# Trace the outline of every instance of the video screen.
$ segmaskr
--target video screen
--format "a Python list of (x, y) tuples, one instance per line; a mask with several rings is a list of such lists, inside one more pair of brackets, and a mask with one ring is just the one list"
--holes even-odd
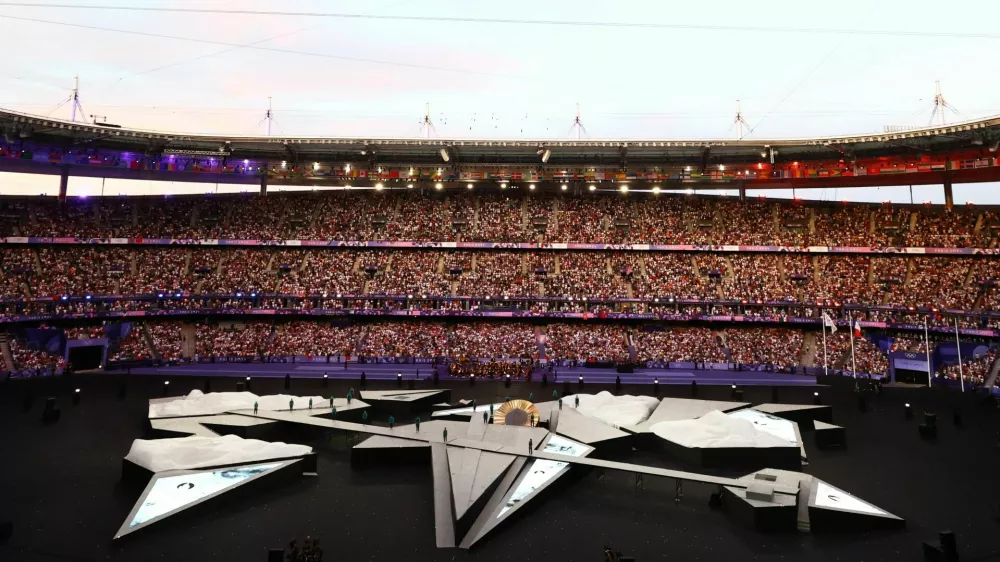
[(128, 523), (128, 530), (132, 530), (144, 524), (190, 506), (212, 495), (259, 476), (285, 463), (273, 463), (227, 468), (158, 478), (143, 500), (142, 504)]

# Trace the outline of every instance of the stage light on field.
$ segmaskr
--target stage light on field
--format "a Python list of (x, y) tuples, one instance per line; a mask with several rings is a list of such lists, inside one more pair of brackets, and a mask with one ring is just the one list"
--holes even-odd
[(507, 183), (505, 182), (501, 182), (500, 185), (501, 189), (506, 189), (507, 187)]
[(412, 184), (408, 184), (407, 187), (409, 189), (411, 189), (415, 186)]
[(658, 186), (653, 186), (652, 190), (653, 194), (654, 194), (658, 195), (660, 192), (660, 187)]
[(443, 189), (443, 184), (441, 183), (436, 183), (435, 185), (435, 189), (439, 190)]
[(376, 183), (375, 188), (376, 190), (381, 191), (384, 187), (385, 186), (381, 183)]
[(904, 417), (908, 420), (913, 418), (913, 414), (912, 411), (911, 406), (909, 403), (905, 403), (907, 404), (904, 404)]
[(471, 189), (470, 190), (474, 188), (474, 185), (472, 183), (468, 183), (470, 184), (467, 184), (467, 189)]
[(529, 187), (530, 190), (534, 190), (535, 189), (535, 185), (534, 184), (530, 184)]
[(568, 184), (564, 183), (562, 184), (561, 185), (561, 189), (565, 191), (566, 190), (568, 189)]
[(596, 191), (597, 188), (596, 185), (592, 184), (591, 183), (588, 187), (589, 191)]
[(629, 189), (628, 185), (621, 185), (620, 187), (620, 191), (623, 193), (627, 193)]

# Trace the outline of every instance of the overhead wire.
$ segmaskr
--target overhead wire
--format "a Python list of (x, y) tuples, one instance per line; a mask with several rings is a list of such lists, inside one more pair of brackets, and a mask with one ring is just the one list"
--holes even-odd
[(384, 21), (429, 22), (470, 24), (536, 25), (545, 26), (592, 27), (669, 30), (686, 30), (728, 32), (740, 31), (745, 32), (886, 36), (903, 37), (972, 39), (1000, 39), (1000, 34), (994, 33), (880, 29), (867, 30), (840, 28), (821, 28), (733, 25), (647, 22), (620, 22), (513, 18), (488, 18), (344, 13), (340, 12), (264, 10), (138, 6), (116, 5), (89, 5), (83, 4), (6, 2), (0, 1), (0, 7), (148, 12), (171, 13), (237, 15), (279, 17), (329, 18)]
[(97, 31), (101, 31), (160, 39), (165, 39), (256, 50), (260, 51), (322, 58), (388, 66), (464, 74), (508, 78), (525, 78), (536, 79), (534, 77), (493, 72), (451, 68), (439, 66), (364, 58), (279, 48), (256, 45), (245, 45), (210, 39), (188, 37), (91, 25), (0, 14), (0, 19), (7, 19)]

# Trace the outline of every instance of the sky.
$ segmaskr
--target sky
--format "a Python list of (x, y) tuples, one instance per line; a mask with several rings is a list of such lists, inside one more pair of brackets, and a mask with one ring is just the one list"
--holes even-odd
[[(272, 134), (284, 136), (419, 136), (427, 103), (436, 137), (571, 138), (578, 103), (584, 138), (736, 138), (736, 102), (740, 100), (748, 139), (878, 132), (885, 126), (927, 126), (932, 113), (935, 81), (940, 79), (946, 101), (958, 112), (945, 115), (952, 122), (1000, 114), (998, 6), (996, 0), (960, 0), (944, 6), (924, 0), (844, 0), (835, 4), (786, 0), (677, 2), (632, 0), (570, 0), (475, 2), (468, 0), (334, 0), (236, 1), (62, 0), (63, 7), (28, 7), (42, 2), (0, 2), (0, 33), (9, 49), (0, 62), (0, 108), (69, 119), (68, 94), (77, 74), (84, 116), (96, 115), (123, 126), (155, 130), (235, 134), (266, 134), (268, 97), (273, 104)], [(129, 10), (125, 7), (284, 12), (300, 15)], [(87, 4), (118, 9), (73, 9)]]

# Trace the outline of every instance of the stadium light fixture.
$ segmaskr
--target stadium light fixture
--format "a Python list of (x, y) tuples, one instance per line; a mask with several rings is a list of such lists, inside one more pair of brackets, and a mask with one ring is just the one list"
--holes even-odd
[(376, 190), (381, 191), (384, 187), (385, 186), (381, 183), (376, 183), (374, 187), (375, 187)]
[(691, 167), (690, 166), (686, 166), (685, 168), (685, 172), (689, 172), (691, 171)]
[(588, 187), (589, 191), (596, 191), (597, 188), (596, 185), (592, 184), (591, 183)]
[(314, 162), (313, 165), (313, 170), (318, 170), (319, 168), (319, 164), (318, 162)]
[(653, 186), (652, 190), (653, 194), (654, 194), (658, 195), (660, 192), (660, 187), (658, 186)]
[(411, 184), (407, 184), (407, 188), (410, 189), (411, 189), (415, 186), (412, 183)]
[(543, 164), (548, 163), (549, 160), (551, 156), (551, 150), (547, 149), (545, 149), (545, 150), (541, 152), (541, 160)]
[(450, 155), (447, 149), (445, 148), (441, 148), (439, 152), (439, 153), (441, 157), (444, 162), (449, 162), (450, 160)]
[(689, 188), (685, 190), (685, 193), (688, 195), (692, 195), (694, 194), (694, 190), (693, 188)]
[(620, 186), (620, 191), (623, 193), (627, 193), (629, 189), (629, 188), (627, 184), (624, 184)]
[(468, 183), (470, 184), (467, 184), (467, 189), (471, 189), (470, 190), (474, 188), (474, 185), (472, 183)]
[(721, 171), (725, 171), (725, 166), (720, 164), (719, 166), (719, 170)]
[(345, 172), (348, 173), (351, 171), (351, 166), (349, 163), (345, 165)]
[(435, 189), (439, 190), (443, 189), (443, 184), (441, 183), (436, 183), (435, 185)]
[(500, 184), (500, 188), (502, 189), (506, 189), (507, 187), (507, 183), (505, 182), (501, 182)]
[(282, 169), (286, 169), (287, 167), (287, 161), (282, 161), (281, 163), (281, 167)]
[(535, 184), (530, 184), (529, 187), (530, 190), (534, 190), (535, 188)]

